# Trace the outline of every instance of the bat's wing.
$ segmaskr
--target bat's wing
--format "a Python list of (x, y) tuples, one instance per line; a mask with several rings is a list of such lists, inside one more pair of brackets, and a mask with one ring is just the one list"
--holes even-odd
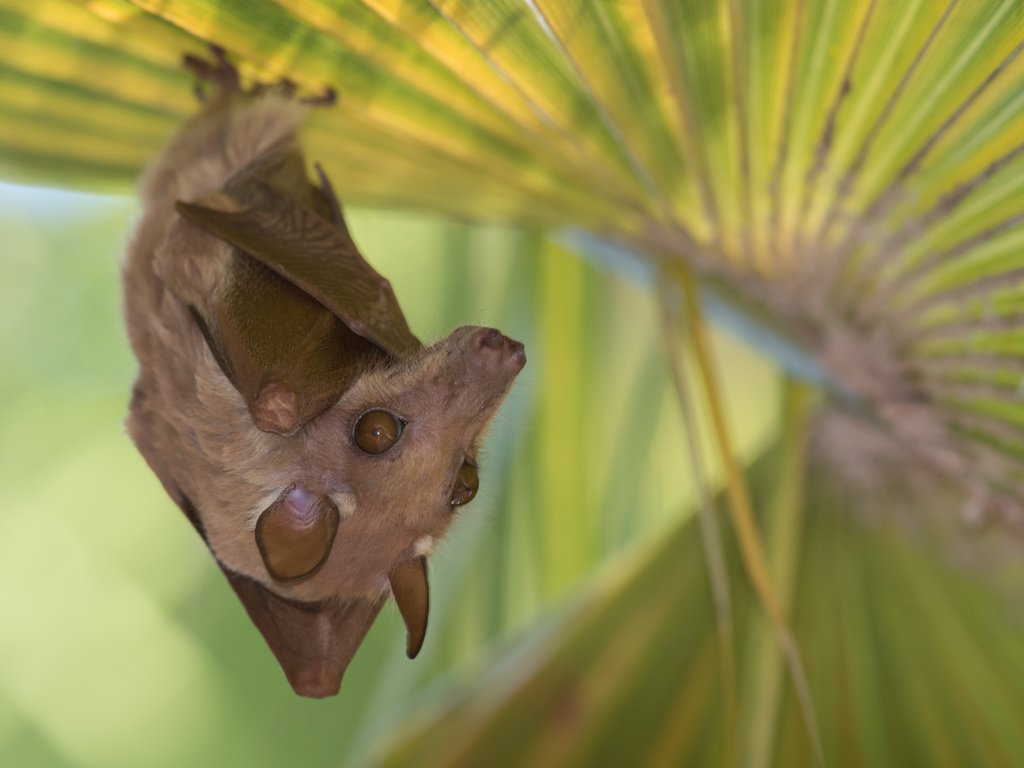
[(288, 435), (335, 402), (368, 365), (387, 358), (386, 352), (351, 330), (313, 298), (249, 256), (237, 250), (232, 257), (226, 289), (202, 307), (193, 306), (194, 316), (221, 368), (245, 400), (254, 423), (262, 430)]
[(305, 603), (284, 599), (252, 579), (221, 568), (252, 620), (264, 637), (297, 695), (319, 698), (335, 695), (339, 689), (343, 675), (386, 600), (387, 593), (374, 600), (359, 598), (343, 601), (325, 601), (318, 603)]
[(200, 202), (178, 202), (177, 209), (184, 218), (236, 247), (226, 289), (206, 310), (197, 309), (206, 338), (225, 372), (245, 398), (255, 423), (262, 429), (287, 435), (334, 402), (369, 364), (379, 360), (407, 355), (422, 347), (411, 332), (388, 281), (371, 268), (356, 248), (325, 178), (323, 190), (312, 186), (305, 178), (301, 155), (294, 150), (267, 153), (231, 179), (221, 192)]
[[(296, 693), (303, 696), (321, 698), (337, 694), (345, 671), (387, 599), (387, 591), (375, 599), (357, 598), (344, 601), (327, 600), (316, 603), (294, 601), (279, 596), (255, 580), (232, 571), (217, 562), (251, 619), (263, 636)], [(208, 544), (201, 518), (192, 502), (172, 485), (168, 489), (200, 537)]]

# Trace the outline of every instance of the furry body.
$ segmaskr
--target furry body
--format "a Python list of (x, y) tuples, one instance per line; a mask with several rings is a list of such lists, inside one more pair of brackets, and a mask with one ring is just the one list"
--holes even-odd
[[(142, 184), (144, 211), (124, 265), (125, 313), (131, 343), (140, 365), (128, 419), (128, 432), (167, 491), (192, 520), (266, 636), (267, 632), (240, 587), (242, 577), (277, 596), (258, 599), (295, 601), (302, 611), (334, 610), (336, 625), (352, 600), (367, 601), (371, 623), (397, 568), (426, 555), (451, 522), (459, 468), (474, 466), (478, 440), (525, 359), (522, 346), (489, 329), (462, 327), (434, 346), (423, 349), (405, 327), (396, 303), (399, 343), (383, 350), (368, 324), (352, 321), (346, 307), (332, 314), (294, 284), (275, 275), (236, 246), (180, 215), (180, 202), (204, 201), (221, 217), (245, 209), (264, 192), (284, 197), (321, 224), (328, 215), (324, 194), (306, 180), (297, 143), (303, 108), (279, 96), (227, 93), (186, 124), (145, 175)], [(259, 411), (240, 379), (238, 359), (273, 368), (259, 341), (242, 343), (226, 332), (218, 334), (217, 320), (234, 304), (257, 317), (265, 299), (270, 317), (283, 306), (311, 312), (309, 329), (288, 342), (300, 351), (308, 347), (311, 370), (323, 369), (317, 356), (337, 356), (340, 342), (351, 344), (351, 359), (343, 359), (344, 383), (334, 401), (285, 435), (257, 426)], [(260, 516), (292, 491), (329, 501), (341, 520), (321, 568), (307, 577), (287, 582), (272, 578), (253, 534)], [(369, 455), (353, 443), (353, 426), (360, 415), (373, 408), (386, 408), (406, 425), (395, 446), (382, 455)], [(324, 696), (334, 684), (318, 682), (302, 690), (289, 672), (298, 692)], [(367, 266), (369, 286), (391, 287)], [(338, 208), (334, 231), (348, 234)], [(368, 625), (364, 617), (355, 642), (356, 647)], [(259, 394), (277, 390), (274, 381)], [(248, 279), (259, 276), (258, 290)]]

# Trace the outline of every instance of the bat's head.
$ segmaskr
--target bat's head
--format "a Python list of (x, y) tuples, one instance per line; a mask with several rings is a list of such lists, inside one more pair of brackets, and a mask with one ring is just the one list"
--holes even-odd
[(444, 534), (458, 508), (472, 499), (478, 487), (477, 454), (480, 438), (513, 380), (526, 363), (523, 345), (490, 328), (462, 327), (442, 341), (395, 364), (368, 371), (331, 408), (307, 426), (303, 442), (305, 466), (295, 485), (312, 494), (327, 496), (338, 509), (340, 521), (330, 552), (320, 569), (306, 584), (295, 584), (295, 592), (308, 600), (334, 594), (374, 594), (386, 586), (388, 574), (399, 563), (430, 553), (434, 541)]
[(229, 569), (246, 573), (258, 583), (228, 576), (298, 693), (312, 697), (335, 694), (344, 670), (389, 593), (394, 596), (407, 627), (407, 655), (416, 656), (424, 640), (429, 606), (426, 560), (438, 538), (444, 534), (458, 509), (473, 499), (478, 488), (477, 451), (485, 429), (526, 360), (523, 345), (490, 328), (462, 327), (440, 342), (392, 362), (371, 364), (334, 404), (290, 438), (266, 437), (286, 444), (290, 460), (275, 465), (269, 503), (230, 537), (235, 546), (248, 550), (245, 570), (219, 556)]

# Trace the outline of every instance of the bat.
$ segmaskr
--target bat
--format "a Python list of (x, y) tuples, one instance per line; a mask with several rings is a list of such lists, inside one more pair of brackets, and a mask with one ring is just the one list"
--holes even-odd
[(233, 67), (216, 47), (213, 63), (186, 56), (187, 66), (215, 87), (201, 110), (181, 128), (145, 173), (139, 186), (144, 208), (123, 264), (124, 310), (129, 340), (139, 364), (127, 418), (127, 432), (164, 488), (200, 534), (299, 696), (334, 696), (349, 663), (388, 597), (394, 597), (405, 624), (407, 656), (414, 658), (424, 642), (429, 608), (427, 559), (460, 507), (473, 499), (479, 487), (477, 453), (484, 431), (526, 360), (524, 346), (492, 328), (463, 326), (432, 346), (424, 346), (410, 330), (389, 283), (366, 262), (353, 241), (331, 184), (319, 166), (315, 183), (308, 175), (298, 135), (307, 109), (286, 87), (242, 89)]

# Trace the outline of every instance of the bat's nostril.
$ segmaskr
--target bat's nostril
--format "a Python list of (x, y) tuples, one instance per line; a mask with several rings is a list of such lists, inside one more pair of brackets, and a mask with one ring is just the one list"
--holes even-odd
[(504, 337), (497, 329), (491, 328), (483, 328), (476, 332), (475, 342), (479, 348), (500, 349), (503, 343)]

